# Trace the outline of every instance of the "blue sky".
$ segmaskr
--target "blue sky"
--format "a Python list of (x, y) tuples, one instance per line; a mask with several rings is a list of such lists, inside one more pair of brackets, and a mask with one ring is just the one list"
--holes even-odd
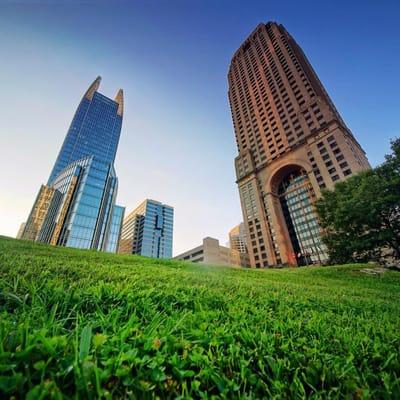
[(400, 57), (400, 2), (396, 1), (247, 1), (207, 0), (123, 1), (4, 1), (0, 1), (0, 88), (0, 177), (3, 185), (0, 194), (0, 234), (14, 236), (20, 223), (26, 219), (41, 183), (46, 182), (74, 112), (84, 92), (97, 75), (104, 77), (99, 91), (112, 98), (121, 86), (125, 93), (125, 113), (116, 167), (120, 182), (118, 201), (129, 211), (145, 198), (153, 198), (175, 207), (174, 254), (199, 244), (204, 236), (213, 236), (226, 243), (228, 230), (242, 219), (233, 166), (236, 149), (227, 96), (226, 76), (231, 56), (240, 44), (259, 22), (276, 21), (283, 24), (302, 47), (346, 122), (366, 151), (372, 165), (378, 165), (389, 150), (389, 139), (400, 135), (399, 67)]

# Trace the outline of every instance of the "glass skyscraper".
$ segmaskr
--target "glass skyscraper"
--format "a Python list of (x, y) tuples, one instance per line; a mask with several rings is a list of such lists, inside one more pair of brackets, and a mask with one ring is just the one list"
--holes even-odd
[(99, 76), (89, 88), (81, 100), (49, 178), (47, 185), (43, 185), (33, 207), (27, 222), (28, 227), (22, 235), (23, 239), (34, 240), (55, 245), (115, 252), (117, 248), (124, 211), (123, 207), (115, 205), (118, 186), (118, 181), (113, 165), (121, 131), (123, 112), (123, 91), (119, 90), (114, 101), (97, 92), (101, 80)]
[(48, 181), (48, 185), (51, 185), (56, 177), (67, 165), (84, 157), (88, 156), (92, 156), (106, 163), (112, 164), (115, 159), (118, 144), (122, 125), (123, 109), (123, 93), (121, 88), (118, 92), (114, 101), (98, 92), (97, 91), (101, 81), (101, 77), (97, 77), (83, 97), (77, 109)]
[(119, 245), (118, 252), (126, 254), (137, 254), (150, 257), (159, 258), (172, 258), (173, 222), (173, 208), (154, 200), (147, 199), (142, 203), (124, 219), (121, 234), (121, 239)]

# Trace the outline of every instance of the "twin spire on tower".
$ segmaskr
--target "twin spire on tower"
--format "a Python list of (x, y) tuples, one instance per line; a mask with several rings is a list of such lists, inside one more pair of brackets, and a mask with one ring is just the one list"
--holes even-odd
[[(89, 100), (92, 100), (93, 96), (96, 91), (98, 91), (101, 81), (101, 76), (98, 76), (94, 81), (89, 87), (84, 96), (86, 98)], [(118, 105), (117, 115), (123, 116), (123, 105), (124, 107), (123, 90), (119, 89), (114, 100)]]

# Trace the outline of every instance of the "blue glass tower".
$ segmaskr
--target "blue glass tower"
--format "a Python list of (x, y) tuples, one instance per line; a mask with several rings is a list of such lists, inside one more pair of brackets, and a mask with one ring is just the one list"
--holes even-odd
[(48, 185), (52, 184), (54, 180), (61, 171), (72, 162), (79, 160), (87, 156), (92, 156), (106, 163), (113, 163), (115, 159), (117, 149), (122, 125), (123, 111), (123, 92), (121, 88), (117, 94), (115, 100), (110, 99), (97, 91), (101, 81), (101, 77), (97, 77), (83, 97), (77, 109), (48, 181)]
[(89, 88), (81, 100), (49, 178), (47, 185), (42, 187), (30, 214), (27, 232), (24, 238), (51, 244), (86, 249), (94, 249), (115, 252), (118, 245), (124, 208), (115, 205), (118, 186), (118, 181), (113, 165), (120, 136), (123, 114), (123, 91), (119, 90), (114, 100), (108, 98), (97, 91), (101, 80), (99, 76)]
[(174, 211), (172, 207), (153, 200), (147, 199), (142, 203), (124, 219), (121, 232), (121, 239), (119, 245), (118, 252), (128, 254), (137, 254), (149, 257), (158, 258), (172, 258), (173, 232), (173, 225)]
[(108, 240), (106, 243), (104, 250), (108, 252), (116, 253), (117, 249), (120, 239), (122, 224), (124, 216), (125, 211), (125, 207), (115, 205), (113, 211), (113, 213), (108, 235)]

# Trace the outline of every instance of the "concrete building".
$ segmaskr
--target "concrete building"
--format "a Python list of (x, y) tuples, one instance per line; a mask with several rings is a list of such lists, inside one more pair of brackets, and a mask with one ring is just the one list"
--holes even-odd
[(239, 266), (246, 267), (250, 265), (248, 256), (246, 253), (242, 253), (236, 250), (225, 247), (220, 245), (218, 240), (207, 236), (203, 241), (202, 245), (198, 246), (179, 255), (173, 258), (177, 259), (210, 265), (223, 266)]
[(61, 193), (57, 190), (46, 185), (41, 185), (41, 187), (35, 201), (31, 211), (25, 224), (21, 235), (21, 239), (33, 241), (37, 241), (39, 237), (42, 228), (45, 222), (46, 217), (51, 214), (54, 215), (57, 210), (59, 202), (61, 198)]
[(242, 253), (246, 253), (248, 252), (247, 247), (247, 238), (245, 226), (243, 222), (242, 222), (230, 230), (229, 235), (229, 244), (230, 248), (238, 251)]
[(154, 200), (146, 199), (123, 220), (120, 243), (119, 244), (118, 253), (129, 254), (136, 254), (156, 258), (172, 258), (173, 230), (173, 208)]
[(238, 152), (235, 162), (237, 180), (245, 226), (248, 237), (248, 246), (251, 263), (253, 267), (265, 267), (280, 264), (305, 265), (324, 262), (328, 256), (321, 239), (321, 233), (314, 205), (324, 188), (332, 189), (336, 183), (370, 167), (365, 153), (341, 117), (300, 47), (282, 25), (271, 22), (258, 25), (233, 56), (228, 75), (229, 97)]
[(26, 223), (24, 221), (20, 226), (17, 233), (16, 238), (18, 239), (22, 239), (22, 237), (25, 227)]

